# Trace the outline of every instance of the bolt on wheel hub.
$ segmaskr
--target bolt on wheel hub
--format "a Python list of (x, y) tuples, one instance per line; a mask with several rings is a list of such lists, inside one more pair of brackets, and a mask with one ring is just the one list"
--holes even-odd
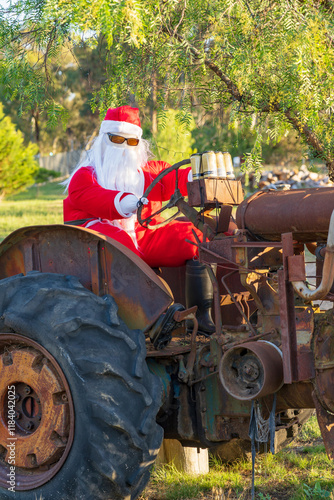
[[(15, 430), (17, 435), (25, 436), (36, 431), (40, 424), (42, 411), (41, 408), (40, 400), (37, 393), (29, 386), (23, 383), (18, 383), (13, 385), (13, 391), (15, 394), (15, 417), (14, 417), (16, 429)], [(7, 394), (7, 409), (11, 407)], [(8, 416), (8, 411), (4, 414)]]
[(49, 480), (56, 474), (63, 464), (69, 452), (73, 440), (74, 428), (74, 410), (70, 390), (65, 377), (57, 362), (46, 349), (30, 339), (14, 334), (0, 334), (0, 399), (1, 403), (0, 420), (0, 485), (4, 487), (9, 486), (6, 482), (9, 465), (15, 465), (16, 473), (17, 490), (27, 490), (38, 487)]

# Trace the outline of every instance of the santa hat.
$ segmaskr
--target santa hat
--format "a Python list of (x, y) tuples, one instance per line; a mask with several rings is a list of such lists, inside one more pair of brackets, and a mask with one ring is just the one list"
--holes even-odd
[(129, 106), (122, 106), (117, 108), (109, 108), (103, 121), (100, 128), (100, 133), (107, 133), (118, 134), (122, 135), (123, 133), (132, 135), (132, 137), (140, 139), (142, 135), (142, 130), (139, 115), (139, 111), (137, 108), (133, 108)]

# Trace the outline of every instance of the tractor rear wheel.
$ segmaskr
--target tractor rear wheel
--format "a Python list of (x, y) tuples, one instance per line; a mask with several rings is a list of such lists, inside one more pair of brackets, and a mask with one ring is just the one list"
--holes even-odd
[(75, 277), (33, 272), (0, 280), (0, 496), (2, 500), (12, 498), (15, 490), (15, 498), (25, 500), (45, 499), (80, 500), (132, 500), (137, 498), (147, 483), (151, 468), (162, 441), (163, 432), (156, 422), (156, 415), (160, 405), (162, 389), (159, 378), (150, 373), (146, 364), (145, 338), (140, 331), (131, 330), (119, 319), (115, 302), (111, 296), (98, 297), (83, 287)]

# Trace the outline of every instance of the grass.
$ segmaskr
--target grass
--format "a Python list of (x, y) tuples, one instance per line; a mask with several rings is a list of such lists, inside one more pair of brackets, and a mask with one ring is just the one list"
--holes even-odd
[[(286, 448), (275, 455), (269, 453), (264, 455), (257, 455), (255, 467), (255, 499), (260, 500), (311, 500), (325, 499), (334, 500), (334, 464), (327, 458), (317, 422), (316, 417), (311, 417), (296, 440)], [(173, 465), (167, 465), (154, 469), (150, 483), (141, 496), (139, 500), (227, 500), (242, 499), (247, 500), (251, 498), (251, 461), (240, 461), (227, 465), (222, 463), (216, 457), (211, 457), (209, 474), (198, 476), (193, 476), (177, 471)]]
[(6, 198), (0, 202), (0, 242), (9, 234), (15, 230), (25, 226), (63, 223), (62, 208), (62, 201), (65, 196), (63, 186), (60, 185), (58, 180), (48, 183), (42, 186), (33, 186), (22, 192)]

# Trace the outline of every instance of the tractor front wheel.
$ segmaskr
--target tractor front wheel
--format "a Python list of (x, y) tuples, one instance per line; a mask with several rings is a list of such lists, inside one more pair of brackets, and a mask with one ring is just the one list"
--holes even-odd
[(116, 305), (111, 296), (99, 297), (84, 288), (75, 277), (34, 272), (24, 276), (15, 276), (0, 281), (0, 495), (3, 500), (12, 498), (15, 490), (15, 499), (33, 500), (37, 498), (71, 500), (132, 500), (137, 498), (148, 481), (151, 467), (162, 441), (162, 430), (156, 423), (156, 415), (160, 405), (161, 395), (161, 381), (148, 370), (145, 359), (146, 353), (144, 337), (140, 331), (131, 330), (118, 318)]

